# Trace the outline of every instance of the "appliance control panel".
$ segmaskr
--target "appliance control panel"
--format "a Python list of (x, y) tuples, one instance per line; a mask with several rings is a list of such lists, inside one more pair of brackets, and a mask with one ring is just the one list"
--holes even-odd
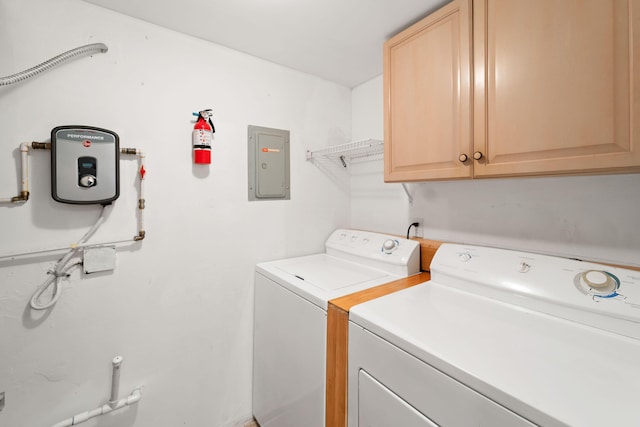
[[(640, 271), (621, 268), (566, 258), (494, 248), (452, 244), (444, 244), (438, 249), (431, 265), (431, 281), (505, 302), (533, 309), (567, 319), (640, 338)], [(626, 321), (626, 325), (620, 326), (616, 319)]]
[(330, 235), (325, 244), (326, 253), (330, 255), (337, 255), (342, 258), (365, 264), (375, 268), (379, 268), (394, 274), (405, 276), (416, 274), (420, 272), (420, 246), (418, 242), (395, 236), (365, 231), (344, 229), (337, 229)]

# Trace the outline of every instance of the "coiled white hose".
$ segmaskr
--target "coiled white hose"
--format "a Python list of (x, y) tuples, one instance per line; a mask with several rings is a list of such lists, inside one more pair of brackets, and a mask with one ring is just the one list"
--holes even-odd
[(96, 53), (103, 53), (108, 51), (108, 47), (102, 43), (95, 43), (93, 44), (85, 45), (65, 52), (38, 65), (22, 72), (5, 77), (0, 77), (0, 86), (10, 85), (25, 80), (77, 56), (90, 55)]
[[(83, 263), (79, 262), (75, 263), (67, 267), (67, 264), (71, 258), (78, 250), (78, 246), (84, 244), (103, 222), (105, 217), (106, 207), (111, 205), (103, 205), (100, 215), (95, 223), (78, 242), (72, 245), (70, 250), (65, 255), (56, 265), (48, 278), (34, 293), (30, 301), (31, 308), (35, 310), (44, 310), (54, 305), (61, 295), (61, 289), (58, 282), (61, 277), (66, 277), (67, 273), (74, 267)], [(43, 304), (39, 303), (39, 299), (42, 294), (48, 290), (53, 285), (52, 295), (49, 301)]]

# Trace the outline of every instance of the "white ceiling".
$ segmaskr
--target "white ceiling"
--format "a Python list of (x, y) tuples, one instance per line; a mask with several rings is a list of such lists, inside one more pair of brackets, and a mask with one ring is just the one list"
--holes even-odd
[(382, 45), (386, 39), (451, 0), (161, 0), (84, 0), (94, 4), (174, 30), (200, 38), (350, 87), (356, 86), (382, 73)]

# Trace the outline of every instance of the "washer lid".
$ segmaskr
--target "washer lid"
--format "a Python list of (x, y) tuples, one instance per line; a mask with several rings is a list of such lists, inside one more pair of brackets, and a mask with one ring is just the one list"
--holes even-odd
[(328, 301), (332, 299), (398, 279), (402, 277), (377, 269), (365, 266), (359, 263), (348, 261), (326, 254), (318, 254), (263, 263), (256, 265), (256, 271), (265, 275), (295, 293), (326, 310)]
[(640, 425), (640, 407), (637, 400), (640, 395), (640, 340), (631, 338), (463, 291), (431, 281), (353, 307), (350, 312), (350, 320), (522, 416), (538, 424), (553, 425), (547, 417), (557, 420), (559, 425), (585, 426), (624, 425)]
[(304, 280), (305, 282), (325, 291), (332, 291), (355, 285), (388, 276), (384, 271), (377, 270), (354, 263), (344, 261), (327, 256), (299, 260), (293, 259), (285, 260), (278, 264), (276, 268), (286, 273)]

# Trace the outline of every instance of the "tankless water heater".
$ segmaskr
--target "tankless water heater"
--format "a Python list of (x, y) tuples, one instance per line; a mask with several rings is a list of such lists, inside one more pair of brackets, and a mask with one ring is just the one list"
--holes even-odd
[(60, 126), (53, 129), (51, 133), (51, 160), (52, 182), (52, 198), (58, 202), (76, 204), (108, 204), (117, 199), (119, 195), (119, 138), (117, 134), (109, 130), (86, 126)]

